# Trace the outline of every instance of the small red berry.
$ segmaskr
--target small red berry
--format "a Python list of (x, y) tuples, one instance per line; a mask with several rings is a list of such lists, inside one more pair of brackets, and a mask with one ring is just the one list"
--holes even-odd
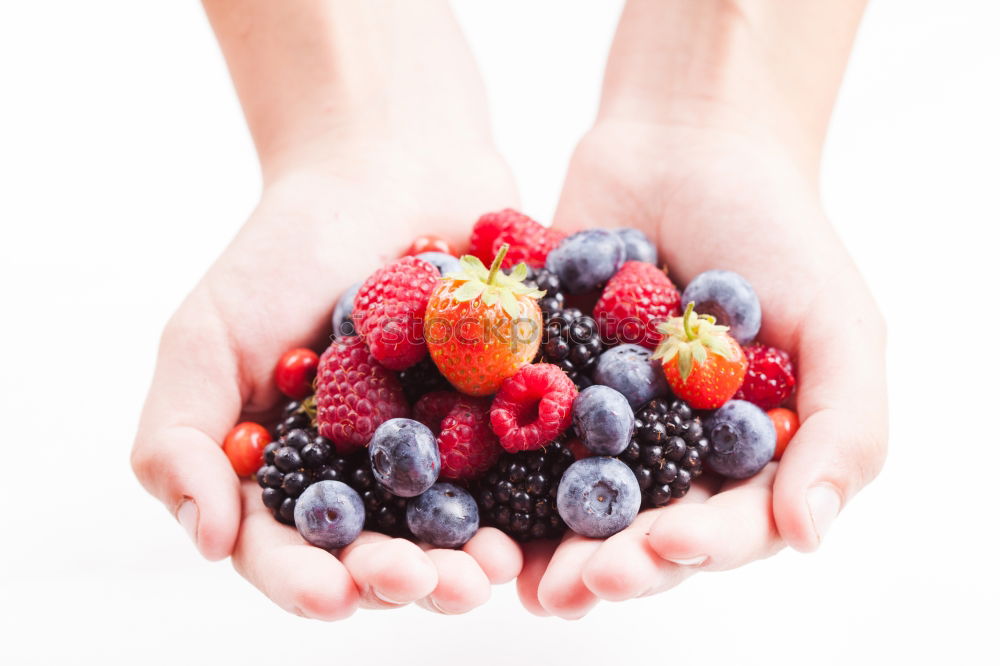
[(785, 408), (776, 408), (768, 411), (767, 413), (775, 427), (777, 435), (777, 442), (773, 460), (779, 460), (782, 456), (789, 442), (793, 438), (799, 427), (799, 420), (797, 414), (792, 410)]
[(491, 427), (498, 437), (503, 448), (512, 453), (540, 448), (552, 441), (571, 425), (572, 405), (578, 394), (578, 390), (566, 373), (553, 364), (538, 363), (523, 366), (512, 376), (503, 381), (494, 399), (490, 414)]
[(796, 384), (793, 365), (789, 354), (785, 351), (758, 343), (754, 343), (744, 349), (748, 362), (748, 370), (741, 386), (734, 397), (751, 402), (765, 410), (776, 408), (786, 401), (791, 394)]
[(409, 247), (403, 254), (403, 256), (412, 256), (427, 252), (442, 252), (454, 256), (458, 256), (447, 241), (438, 236), (429, 234), (417, 237)]
[(310, 349), (304, 348), (297, 348), (288, 351), (283, 354), (276, 365), (274, 373), (277, 386), (282, 393), (291, 399), (301, 399), (313, 392), (312, 384), (315, 377), (319, 359), (318, 355)]
[(414, 405), (414, 417), (432, 430), (436, 436), (441, 458), (441, 477), (449, 479), (474, 479), (489, 469), (499, 458), (501, 451), (497, 438), (490, 428), (490, 399), (465, 396), (451, 391), (437, 391), (425, 395)]
[(266, 428), (254, 422), (242, 422), (233, 427), (226, 436), (223, 443), (223, 450), (229, 459), (235, 472), (242, 477), (252, 476), (263, 464), (263, 450), (272, 439)]

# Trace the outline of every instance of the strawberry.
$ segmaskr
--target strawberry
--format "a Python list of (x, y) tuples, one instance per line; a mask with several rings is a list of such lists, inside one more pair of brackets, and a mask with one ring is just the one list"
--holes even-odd
[(541, 313), (536, 301), (544, 293), (522, 283), (527, 274), (527, 266), (519, 263), (509, 275), (499, 269), (509, 248), (504, 244), (488, 270), (478, 258), (468, 255), (462, 258), (460, 270), (441, 279), (433, 292), (427, 305), (424, 323), (424, 336), (432, 358), (443, 376), (460, 392), (477, 397), (494, 393), (503, 381), (535, 358), (540, 343), (542, 324)]
[(728, 327), (715, 324), (715, 317), (694, 313), (694, 303), (689, 303), (682, 317), (672, 317), (667, 323), (660, 325), (659, 330), (664, 336), (652, 357), (661, 360), (666, 378), (676, 396), (696, 409), (715, 409), (727, 402), (741, 386), (747, 370), (748, 362), (740, 345), (727, 333)]
[(792, 362), (788, 352), (759, 343), (755, 343), (744, 349), (748, 362), (748, 370), (743, 382), (735, 397), (751, 402), (765, 410), (776, 408), (786, 401), (793, 391), (796, 382)]
[(356, 331), (362, 338), (377, 361), (387, 369), (401, 371), (419, 362), (426, 354), (423, 333), (424, 312), (431, 292), (438, 282), (439, 272), (430, 262), (408, 256), (394, 261), (375, 272), (363, 283), (355, 297), (352, 318)]
[(545, 227), (529, 217), (513, 209), (484, 214), (474, 225), (470, 241), (469, 253), (480, 259), (484, 264), (490, 261), (496, 255), (503, 244), (509, 244), (509, 250), (500, 267), (507, 269), (521, 262), (535, 268), (543, 266), (549, 251), (561, 241), (565, 234)]
[(656, 328), (669, 318), (680, 314), (680, 293), (663, 270), (649, 263), (637, 261), (627, 261), (608, 282), (594, 308), (593, 313), (603, 339), (607, 344), (632, 343), (655, 349), (663, 336)]
[(488, 398), (475, 398), (448, 391), (439, 391), (424, 395), (414, 406), (414, 415), (416, 419), (430, 428), (436, 436), (441, 458), (441, 476), (450, 479), (475, 479), (496, 463), (501, 451), (498, 441), (489, 424), (490, 402)]

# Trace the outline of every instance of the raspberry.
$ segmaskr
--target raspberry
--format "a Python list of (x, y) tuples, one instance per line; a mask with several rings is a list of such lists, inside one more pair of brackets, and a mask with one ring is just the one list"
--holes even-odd
[(430, 428), (436, 434), (441, 457), (441, 476), (450, 479), (472, 479), (481, 475), (496, 462), (501, 452), (496, 436), (489, 427), (489, 415), (490, 403), (488, 399), (467, 397), (451, 391), (440, 391), (425, 395), (414, 407), (415, 417)]
[(749, 365), (743, 383), (734, 397), (751, 402), (762, 409), (767, 410), (779, 407), (791, 394), (796, 383), (793, 364), (788, 353), (782, 350), (756, 343), (744, 348)]
[(366, 446), (376, 428), (389, 419), (409, 416), (409, 407), (396, 375), (380, 365), (358, 337), (351, 336), (335, 340), (320, 358), (316, 382), (316, 420), (319, 433), (333, 441), (338, 451), (344, 453)]
[(517, 373), (503, 382), (495, 398), (491, 409), (490, 420), (492, 428), (499, 438), (501, 446), (510, 453), (536, 449), (555, 439), (570, 426), (572, 405), (578, 391), (572, 380), (557, 366), (544, 363), (523, 366)]
[(608, 283), (594, 308), (593, 313), (604, 341), (610, 345), (621, 343), (631, 343), (654, 349), (663, 337), (656, 326), (669, 318), (680, 314), (680, 293), (664, 272), (653, 265), (638, 261), (627, 261)]
[(564, 235), (543, 226), (529, 217), (512, 209), (505, 209), (501, 211), (483, 215), (474, 225), (470, 243), (470, 253), (479, 258), (485, 265), (489, 266), (502, 245), (506, 242), (511, 246), (502, 264), (502, 268), (509, 269), (522, 261), (533, 267), (540, 267), (544, 265), (548, 252), (560, 242)]
[(428, 300), (440, 276), (438, 270), (430, 263), (414, 257), (403, 257), (378, 270), (365, 281), (356, 295), (352, 317), (357, 332), (364, 340), (374, 357), (386, 368), (399, 371), (414, 365), (426, 355), (427, 350), (423, 337), (423, 321)]

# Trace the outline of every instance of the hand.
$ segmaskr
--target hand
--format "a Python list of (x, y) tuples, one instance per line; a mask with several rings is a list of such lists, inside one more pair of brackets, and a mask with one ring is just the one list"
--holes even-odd
[(617, 601), (666, 591), (696, 571), (730, 569), (773, 554), (787, 544), (801, 551), (815, 550), (846, 501), (879, 473), (886, 451), (887, 431), (884, 322), (862, 278), (822, 212), (815, 183), (795, 155), (765, 133), (747, 129), (698, 127), (609, 120), (600, 122), (581, 143), (572, 160), (554, 225), (569, 229), (596, 226), (642, 228), (656, 243), (673, 279), (682, 285), (705, 269), (722, 268), (738, 271), (754, 285), (765, 313), (760, 340), (790, 351), (797, 363), (798, 384), (796, 404), (802, 425), (782, 458), (749, 480), (715, 486), (701, 479), (684, 499), (663, 508), (642, 512), (631, 527), (605, 541), (569, 536), (559, 544), (539, 544), (528, 548), (518, 587), (523, 602), (531, 612), (579, 618), (601, 599)]
[(478, 150), (471, 143), (422, 145), (420, 139), (339, 141), (337, 150), (312, 152), (311, 158), (270, 182), (249, 221), (180, 307), (163, 332), (156, 371), (131, 457), (137, 476), (189, 532), (202, 554), (211, 560), (232, 556), (235, 569), (284, 609), (309, 617), (331, 620), (347, 617), (358, 607), (387, 608), (414, 602), (443, 613), (462, 613), (487, 601), (492, 585), (513, 579), (521, 568), (521, 550), (496, 529), (482, 529), (461, 551), (424, 548), (408, 541), (368, 532), (337, 554), (307, 545), (294, 528), (279, 524), (261, 504), (259, 487), (251, 480), (239, 482), (219, 444), (238, 419), (264, 420), (280, 403), (271, 372), (282, 351), (302, 345), (321, 349), (329, 334), (331, 309), (343, 290), (401, 252), (416, 235), (431, 232), (453, 240), (465, 236), (469, 225), (484, 211), (517, 204), (508, 169), (491, 150)]

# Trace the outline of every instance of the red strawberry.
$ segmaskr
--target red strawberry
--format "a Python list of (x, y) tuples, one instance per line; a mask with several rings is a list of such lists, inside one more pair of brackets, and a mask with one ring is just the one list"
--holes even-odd
[(663, 337), (657, 327), (669, 319), (680, 314), (680, 293), (664, 271), (649, 263), (637, 261), (627, 261), (607, 284), (593, 311), (602, 337), (608, 344), (632, 343), (655, 349)]
[(735, 395), (736, 398), (749, 401), (766, 410), (778, 407), (791, 395), (796, 383), (792, 361), (788, 353), (782, 350), (759, 343), (754, 343), (744, 349), (748, 362), (748, 369), (742, 385)]
[(503, 245), (489, 270), (477, 258), (467, 255), (461, 259), (460, 270), (440, 280), (426, 308), (426, 338), (431, 357), (443, 376), (458, 390), (468, 395), (483, 396), (495, 393), (502, 382), (535, 358), (541, 340), (542, 316), (536, 300), (543, 293), (523, 283), (528, 269), (521, 263), (508, 275), (499, 268), (507, 248)]
[(438, 271), (430, 262), (408, 256), (397, 260), (378, 270), (363, 283), (355, 298), (352, 319), (358, 333), (364, 340), (373, 355), (384, 367), (398, 371), (408, 368), (423, 358), (427, 351), (423, 336), (423, 321), (428, 299), (441, 277)]
[(414, 407), (415, 418), (429, 427), (436, 435), (441, 457), (441, 476), (450, 479), (474, 479), (491, 467), (497, 460), (501, 452), (496, 436), (489, 427), (490, 400), (482, 398), (473, 398), (449, 391), (438, 391), (423, 396)]
[(320, 358), (316, 380), (316, 422), (320, 434), (332, 440), (340, 453), (347, 453), (367, 445), (376, 428), (388, 419), (408, 417), (409, 407), (396, 375), (379, 364), (357, 336), (349, 336), (336, 339)]
[(480, 259), (484, 264), (489, 264), (505, 242), (510, 248), (500, 267), (508, 269), (522, 261), (532, 267), (539, 267), (544, 265), (548, 252), (562, 240), (564, 234), (545, 227), (529, 217), (512, 209), (484, 214), (473, 226), (469, 252)]
[(659, 330), (665, 336), (653, 354), (653, 358), (661, 359), (665, 375), (675, 395), (696, 409), (714, 409), (720, 407), (734, 395), (742, 383), (747, 370), (747, 359), (738, 343), (726, 333), (728, 327), (715, 324), (715, 318), (708, 315), (699, 315), (693, 311), (693, 303), (689, 303), (682, 317), (673, 317), (665, 324), (660, 325)]
[(540, 448), (552, 441), (571, 425), (572, 406), (578, 392), (571, 379), (556, 365), (541, 363), (524, 366), (514, 375), (504, 381), (494, 399), (490, 415), (491, 428), (498, 436), (502, 447), (511, 453)]

